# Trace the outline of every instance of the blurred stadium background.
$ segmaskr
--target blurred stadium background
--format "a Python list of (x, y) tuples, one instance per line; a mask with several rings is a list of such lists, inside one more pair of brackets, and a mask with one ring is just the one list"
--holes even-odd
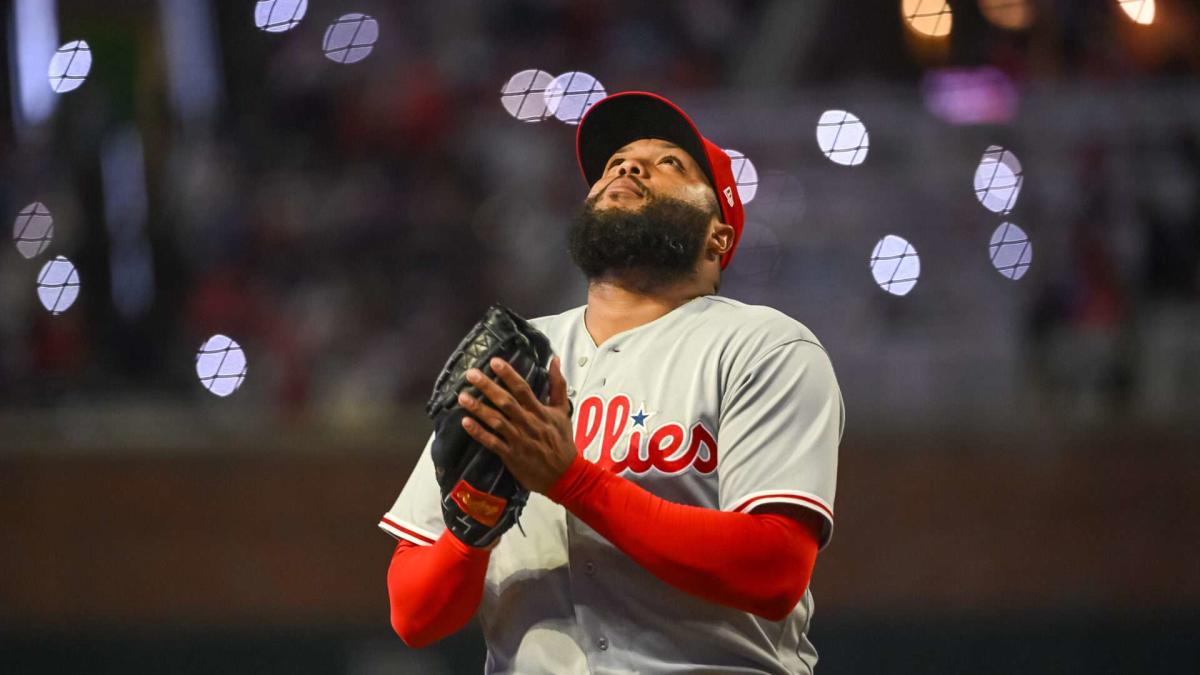
[(389, 631), (384, 576), (393, 545), (374, 525), (405, 480), (429, 428), (420, 410), (437, 368), (464, 330), (495, 299), (535, 317), (583, 303), (585, 286), (565, 254), (565, 225), (586, 192), (574, 163), (572, 119), (603, 90), (650, 89), (681, 102), (709, 137), (742, 154), (748, 227), (721, 294), (778, 308), (813, 328), (831, 353), (847, 403), (834, 540), (817, 564), (813, 634), (825, 673), (1200, 673), (1200, 8), (1182, 0), (942, 0), (438, 1), (13, 0), (3, 5), (0, 212), (14, 229), (0, 252), (0, 673), (478, 673), (484, 647), (474, 628), (428, 650), (410, 651)]

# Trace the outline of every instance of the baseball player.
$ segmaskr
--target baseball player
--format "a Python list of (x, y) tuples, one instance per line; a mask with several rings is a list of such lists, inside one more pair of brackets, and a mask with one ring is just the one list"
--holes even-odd
[(832, 535), (837, 453), (845, 418), (841, 396), (828, 355), (809, 329), (776, 310), (717, 296), (721, 271), (731, 262), (745, 219), (728, 155), (701, 135), (685, 113), (662, 96), (625, 91), (592, 106), (578, 127), (576, 154), (591, 191), (569, 234), (569, 253), (588, 279), (587, 305), (530, 321), (551, 340), (549, 397), (539, 400), (517, 373), (498, 358), (489, 364), (503, 386), (474, 370), (467, 374), (482, 396), (459, 395), (465, 432), (498, 455), (521, 485), (532, 491), (519, 523), (489, 547), (469, 547), (445, 529), (430, 451), (433, 437), (380, 527), (399, 540), (387, 574), (393, 628), (411, 646), (425, 646), (454, 632), (478, 615), (487, 644), (486, 673), (809, 673), (818, 658), (806, 635), (814, 606), (808, 587), (816, 556)]

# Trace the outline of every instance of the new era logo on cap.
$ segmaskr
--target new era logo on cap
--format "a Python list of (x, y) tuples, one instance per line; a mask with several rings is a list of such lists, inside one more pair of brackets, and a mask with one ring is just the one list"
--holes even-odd
[(734, 200), (733, 191), (732, 187), (726, 186), (723, 191), (727, 202), (731, 208), (734, 204)]

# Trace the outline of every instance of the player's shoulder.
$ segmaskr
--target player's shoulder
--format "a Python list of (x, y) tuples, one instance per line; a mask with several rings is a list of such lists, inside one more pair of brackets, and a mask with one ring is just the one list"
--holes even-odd
[(701, 315), (705, 320), (705, 324), (718, 326), (727, 331), (731, 339), (757, 344), (762, 350), (792, 342), (806, 342), (823, 349), (817, 337), (805, 324), (777, 309), (764, 305), (754, 305), (718, 295), (703, 296), (704, 307)]
[(566, 329), (579, 319), (587, 305), (581, 305), (564, 310), (556, 314), (543, 315), (528, 319), (529, 323), (539, 330), (552, 337), (564, 333)]

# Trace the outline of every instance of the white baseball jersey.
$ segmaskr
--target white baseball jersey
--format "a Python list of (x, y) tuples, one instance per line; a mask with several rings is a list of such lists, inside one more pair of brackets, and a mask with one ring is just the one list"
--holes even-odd
[[(695, 298), (656, 320), (616, 334), (597, 347), (584, 325), (585, 306), (531, 321), (548, 336), (561, 361), (574, 411), (575, 444), (587, 457), (669, 501), (715, 509), (746, 512), (767, 504), (788, 504), (810, 509), (824, 517), (823, 547), (832, 533), (838, 445), (844, 424), (843, 402), (828, 356), (808, 328), (774, 309), (711, 295)], [(491, 555), (479, 615), (488, 649), (485, 673), (553, 674), (596, 673), (809, 673), (818, 659), (805, 633), (814, 607), (809, 591), (786, 619), (776, 622), (700, 599), (660, 581), (556, 503), (535, 492), (521, 516), (525, 536), (515, 527), (505, 534)], [(394, 536), (422, 545), (431, 544), (444, 529), (428, 442), (409, 480), (378, 526)]]

